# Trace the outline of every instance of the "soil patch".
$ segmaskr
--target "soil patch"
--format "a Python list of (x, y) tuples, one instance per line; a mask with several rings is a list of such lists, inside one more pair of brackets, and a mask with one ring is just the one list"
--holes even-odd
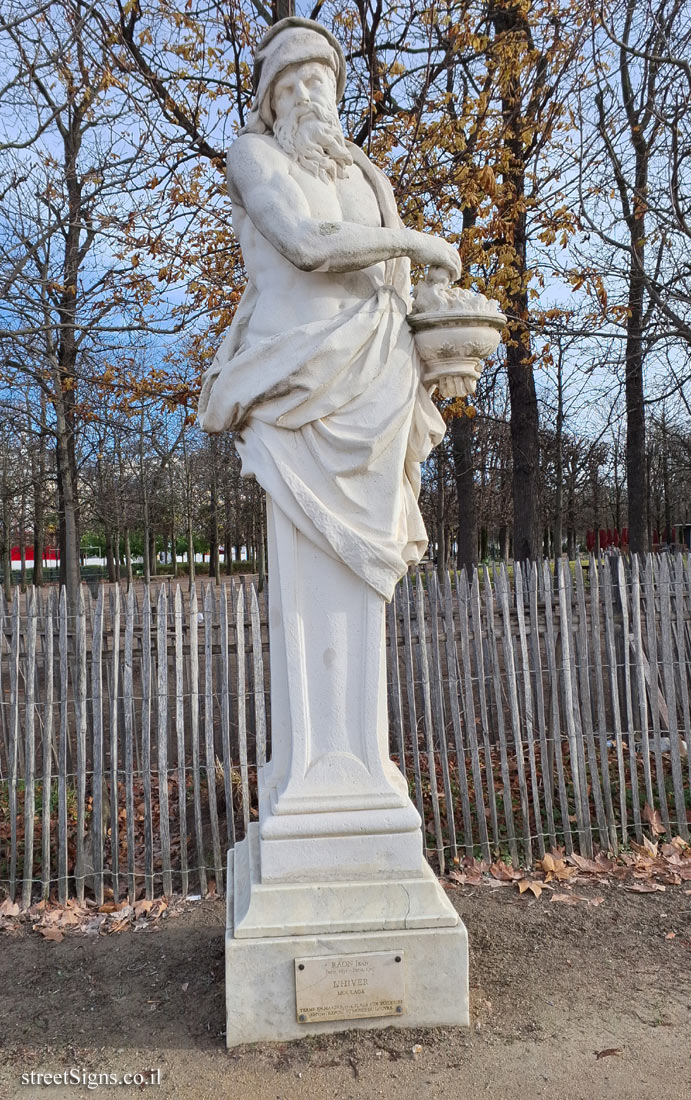
[[(61, 943), (48, 942), (28, 928), (0, 936), (0, 984), (2, 1000), (0, 1095), (6, 1100), (148, 1093), (146, 1086), (89, 1088), (88, 1074), (160, 1071), (160, 1083), (150, 1094), (199, 1100), (290, 1100), (331, 1097), (356, 1100), (393, 1096), (406, 1100), (437, 1097), (504, 1100), (547, 1096), (556, 1100), (691, 1100), (691, 896), (680, 886), (645, 895), (601, 884), (578, 888), (575, 904), (552, 902), (546, 890), (538, 900), (513, 888), (457, 887), (448, 891), (468, 927), (471, 946), (471, 1029), (359, 1032), (225, 1052), (224, 1044), (223, 902), (215, 898), (187, 907), (147, 928), (104, 936), (68, 933)], [(62, 1073), (71, 1069), (84, 1076), (80, 1085), (22, 1084), (22, 1073)]]

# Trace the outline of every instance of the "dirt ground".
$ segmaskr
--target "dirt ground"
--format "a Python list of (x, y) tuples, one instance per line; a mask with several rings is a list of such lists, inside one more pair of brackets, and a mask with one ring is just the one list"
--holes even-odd
[(538, 900), (513, 888), (457, 887), (448, 892), (468, 926), (471, 946), (471, 1030), (353, 1032), (272, 1046), (239, 1048), (229, 1053), (224, 1049), (223, 906), (218, 898), (187, 906), (176, 919), (162, 919), (150, 929), (103, 936), (68, 934), (61, 943), (47, 942), (30, 930), (0, 937), (0, 1098), (148, 1094), (147, 1086), (121, 1088), (76, 1086), (22, 1084), (22, 1074), (75, 1070), (79, 1074), (160, 1071), (160, 1085), (149, 1094), (198, 1100), (226, 1097), (236, 1100), (373, 1100), (380, 1097), (514, 1100), (547, 1097), (556, 1100), (691, 1100), (691, 897), (679, 886), (643, 896), (612, 885), (574, 889), (580, 900), (573, 905), (550, 902), (547, 890)]

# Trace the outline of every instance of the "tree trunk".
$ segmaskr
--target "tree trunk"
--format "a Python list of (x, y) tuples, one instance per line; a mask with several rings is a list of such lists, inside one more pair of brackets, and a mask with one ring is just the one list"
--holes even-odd
[[(628, 315), (626, 349), (626, 369), (625, 384), (627, 419), (626, 454), (629, 544), (631, 552), (643, 555), (648, 551), (648, 525), (645, 410), (644, 400), (643, 367), (644, 362), (642, 324), (644, 297), (644, 283), (642, 275), (634, 269), (631, 274), (631, 284), (628, 303)], [(642, 261), (642, 255), (639, 261), (632, 260), (632, 264)], [(641, 244), (638, 250), (641, 254), (643, 250)]]
[(34, 484), (34, 532), (33, 545), (34, 557), (33, 582), (38, 588), (44, 584), (43, 572), (43, 560), (45, 549), (45, 530), (43, 490), (43, 486), (38, 487)]
[(151, 577), (155, 577), (157, 574), (157, 563), (156, 540), (156, 534), (154, 529), (150, 527), (149, 536), (149, 559), (150, 573)]
[(65, 586), (68, 603), (71, 609), (76, 609), (80, 580), (79, 544), (78, 525), (78, 510), (72, 470), (71, 451), (64, 418), (58, 414), (57, 428), (57, 470), (59, 513), (60, 582)]
[(662, 464), (663, 491), (664, 507), (664, 521), (665, 527), (664, 540), (668, 545), (672, 543), (672, 521), (671, 516), (672, 512), (671, 503), (669, 468), (669, 462), (668, 435), (666, 423), (666, 413), (663, 405), (661, 418)]
[(2, 550), (3, 572), (3, 582), (5, 597), (8, 603), (11, 601), (11, 525), (10, 502), (9, 495), (6, 490), (3, 496), (2, 506), (3, 518), (3, 539)]
[(646, 511), (647, 531), (648, 545), (651, 549), (654, 541), (652, 529), (651, 487), (652, 483), (651, 472), (651, 468), (652, 456), (647, 454), (646, 459)]
[(265, 584), (265, 571), (266, 567), (265, 552), (265, 531), (264, 506), (263, 493), (260, 500), (259, 516), (258, 547), (257, 569), (258, 573), (258, 592), (263, 591)]
[(283, 19), (295, 15), (295, 4), (294, 0), (272, 0), (271, 6), (272, 20), (274, 24)]
[(619, 465), (618, 442), (615, 445), (613, 460), (614, 496), (614, 525), (617, 530), (621, 532), (621, 515), (622, 489), (621, 480), (619, 476)]
[(60, 580), (65, 586), (69, 606), (76, 611), (80, 580), (79, 512), (75, 430), (77, 398), (77, 370), (78, 350), (76, 324), (79, 308), (79, 272), (83, 257), (82, 231), (84, 227), (81, 177), (77, 165), (81, 143), (84, 108), (75, 106), (69, 117), (69, 127), (63, 133), (64, 157), (64, 177), (67, 195), (67, 210), (61, 294), (58, 307), (59, 333), (54, 384), (54, 406), (56, 415), (57, 465), (60, 541)]
[(459, 568), (465, 567), (470, 576), (477, 565), (477, 515), (474, 470), (473, 439), (473, 421), (463, 413), (451, 420), (451, 436), (458, 505), (458, 536), (457, 563)]
[(45, 436), (46, 430), (46, 402), (45, 393), (41, 392), (40, 435), (38, 449), (38, 457), (32, 453), (33, 525), (33, 544), (34, 556), (33, 583), (38, 587), (43, 586), (43, 560), (45, 548), (45, 494), (46, 448)]
[(188, 511), (187, 522), (187, 555), (188, 559), (189, 591), (192, 591), (195, 585), (195, 578), (196, 574), (194, 553), (193, 526), (191, 514)]
[(224, 533), (224, 569), (227, 576), (232, 575), (233, 549), (232, 548), (232, 532), (230, 528), (226, 526)]
[(504, 562), (508, 562), (510, 551), (509, 529), (507, 524), (503, 524), (500, 528), (499, 534), (500, 552), (501, 558)]
[[(513, 554), (515, 560), (538, 559), (540, 547), (538, 409), (533, 370), (528, 311), (527, 228), (525, 193), (526, 151), (524, 145), (520, 77), (516, 70), (506, 78), (502, 92), (502, 113), (505, 120), (503, 190), (502, 210), (512, 248), (510, 287), (507, 306), (512, 317), (506, 345), (506, 359), (511, 409), (511, 436), (513, 463), (513, 509), (514, 513)], [(526, 19), (521, 4), (498, 5), (490, 11), (496, 35), (527, 35)]]
[(21, 591), (26, 593), (27, 583), (26, 544), (26, 495), (24, 490), (22, 490), (21, 498), (19, 532), (20, 562), (21, 571), (20, 576)]
[(591, 477), (592, 499), (592, 509), (594, 529), (597, 532), (596, 539), (599, 540), (599, 532), (602, 520), (600, 513), (600, 495), (599, 472), (599, 467), (595, 464)]
[(113, 533), (108, 524), (105, 528), (106, 556), (108, 580), (111, 584), (116, 582), (115, 559), (113, 545)]
[(537, 560), (539, 553), (539, 482), (538, 409), (533, 370), (530, 360), (529, 338), (528, 330), (524, 328), (522, 336), (514, 335), (517, 346), (507, 346), (507, 367), (511, 405), (511, 437), (513, 462), (514, 560)]
[(115, 532), (114, 539), (114, 551), (115, 573), (115, 579), (116, 583), (119, 583), (121, 579), (121, 538), (119, 524), (119, 519), (118, 522), (118, 526)]
[(561, 347), (559, 351), (557, 381), (557, 408), (555, 440), (556, 449), (555, 464), (555, 476), (556, 486), (555, 495), (554, 540), (553, 550), (555, 562), (562, 556), (563, 528), (563, 428), (564, 418), (563, 395), (563, 369)]
[(144, 583), (148, 585), (151, 579), (150, 544), (150, 529), (149, 516), (148, 497), (145, 489), (143, 496), (143, 564)]
[(128, 591), (133, 581), (132, 557), (131, 550), (130, 534), (129, 527), (126, 525), (124, 533), (124, 545), (125, 553), (126, 573), (127, 585)]

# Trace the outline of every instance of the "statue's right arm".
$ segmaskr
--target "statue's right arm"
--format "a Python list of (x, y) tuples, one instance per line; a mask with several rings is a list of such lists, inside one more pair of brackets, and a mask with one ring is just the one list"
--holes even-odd
[(457, 251), (440, 238), (404, 228), (369, 227), (346, 221), (324, 222), (312, 217), (305, 194), (291, 174), (285, 157), (271, 140), (257, 135), (243, 135), (236, 140), (229, 151), (227, 172), (230, 196), (239, 201), (258, 232), (283, 256), (302, 271), (324, 271), (343, 272), (359, 270), (389, 259), (404, 256), (419, 264), (436, 264), (446, 269), (454, 280), (461, 274)]

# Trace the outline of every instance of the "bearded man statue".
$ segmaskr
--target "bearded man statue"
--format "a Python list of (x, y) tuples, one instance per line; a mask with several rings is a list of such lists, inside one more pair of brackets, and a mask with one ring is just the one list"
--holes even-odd
[[(234, 938), (460, 924), (423, 858), (419, 815), (410, 801), (404, 779), (389, 757), (386, 685), (385, 605), (408, 566), (419, 561), (428, 543), (418, 504), (420, 464), (444, 434), (444, 424), (421, 380), (421, 367), (406, 318), (410, 304), (410, 261), (442, 267), (455, 280), (461, 272), (457, 253), (446, 241), (403, 227), (389, 182), (356, 145), (345, 140), (336, 108), (345, 84), (345, 59), (336, 38), (316, 22), (290, 17), (270, 28), (255, 58), (255, 99), (246, 125), (228, 152), (227, 179), (235, 229), (249, 281), (227, 336), (203, 381), (198, 420), (206, 432), (234, 431), (245, 475), (254, 475), (266, 491), (270, 601), (271, 759), (259, 774), (260, 815), (248, 838), (234, 850)], [(342, 891), (322, 888), (358, 882), (357, 913)], [(308, 888), (309, 905), (296, 900)]]

